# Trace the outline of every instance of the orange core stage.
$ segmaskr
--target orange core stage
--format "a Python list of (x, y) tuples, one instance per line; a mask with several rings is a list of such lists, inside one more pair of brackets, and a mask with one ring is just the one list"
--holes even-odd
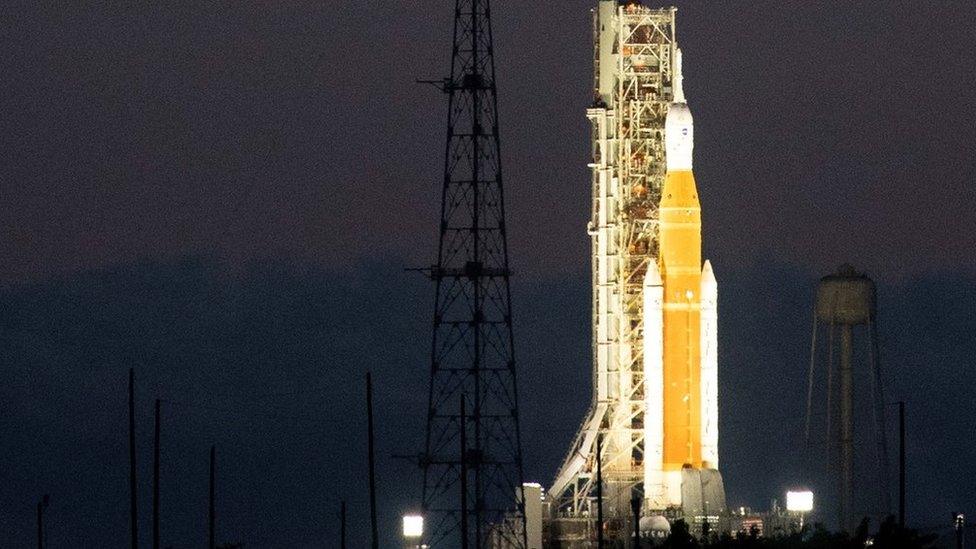
[(702, 467), (701, 345), (701, 209), (692, 170), (668, 171), (663, 185), (660, 209), (660, 254), (659, 259), (664, 291), (663, 314), (663, 419), (664, 427), (663, 470), (668, 471), (680, 470), (683, 466)]

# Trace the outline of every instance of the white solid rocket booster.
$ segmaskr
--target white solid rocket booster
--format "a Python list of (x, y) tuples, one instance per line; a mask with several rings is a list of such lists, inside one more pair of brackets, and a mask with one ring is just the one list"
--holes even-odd
[(656, 262), (652, 259), (648, 265), (643, 287), (644, 343), (644, 363), (646, 418), (644, 424), (644, 483), (645, 497), (653, 509), (664, 509), (667, 505), (664, 472), (662, 468), (663, 458), (664, 431), (661, 416), (663, 405), (663, 283)]
[(706, 260), (702, 269), (701, 286), (701, 378), (702, 400), (702, 468), (707, 469), (718, 469), (719, 462), (718, 453), (718, 401), (717, 396), (718, 386), (717, 345), (717, 303), (718, 285), (710, 261)]

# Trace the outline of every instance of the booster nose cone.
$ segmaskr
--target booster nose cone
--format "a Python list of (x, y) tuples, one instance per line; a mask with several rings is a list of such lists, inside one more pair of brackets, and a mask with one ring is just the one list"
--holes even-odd
[(702, 270), (701, 277), (702, 295), (711, 295), (717, 292), (717, 281), (714, 274), (712, 266), (709, 260), (705, 260)]
[(645, 287), (654, 286), (662, 286), (663, 284), (662, 278), (658, 267), (656, 261), (652, 259), (649, 261), (643, 284)]

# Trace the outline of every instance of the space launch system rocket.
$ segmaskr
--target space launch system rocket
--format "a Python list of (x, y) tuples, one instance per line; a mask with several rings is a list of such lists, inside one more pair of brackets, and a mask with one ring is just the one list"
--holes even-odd
[(701, 209), (693, 172), (693, 118), (684, 96), (681, 69), (681, 52), (676, 50), (674, 96), (665, 119), (666, 170), (659, 208), (659, 252), (657, 260), (649, 262), (644, 281), (644, 353), (646, 406), (644, 472), (645, 496), (651, 508), (678, 506), (704, 511), (710, 506), (714, 510), (724, 506), (724, 492), (718, 471), (717, 342), (717, 283), (710, 262), (701, 260)]

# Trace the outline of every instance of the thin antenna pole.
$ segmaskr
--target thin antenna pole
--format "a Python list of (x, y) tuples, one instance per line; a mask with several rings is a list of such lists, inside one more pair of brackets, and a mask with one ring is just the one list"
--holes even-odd
[(841, 328), (840, 371), (840, 387), (839, 391), (840, 407), (840, 450), (839, 454), (841, 475), (840, 482), (841, 489), (840, 506), (840, 516), (842, 529), (849, 533), (853, 532), (853, 466), (854, 462), (853, 447), (853, 382), (852, 359), (853, 351), (852, 344), (853, 334), (851, 325), (843, 324)]
[(813, 324), (811, 340), (810, 355), (810, 361), (808, 373), (808, 381), (805, 424), (805, 442), (809, 447), (810, 439), (810, 428), (812, 412), (812, 402), (816, 352), (816, 341), (818, 328), (816, 310), (813, 316)]
[(827, 360), (826, 416), (826, 436), (825, 440), (826, 450), (826, 458), (828, 466), (828, 471), (830, 471), (830, 463), (832, 452), (833, 435), (832, 424), (833, 409), (832, 402), (834, 389), (833, 388), (833, 360), (835, 352), (834, 345), (834, 340), (835, 326), (833, 318), (833, 312), (828, 327)]
[(130, 487), (130, 540), (132, 549), (138, 549), (137, 512), (137, 482), (136, 459), (135, 434), (135, 423), (134, 384), (134, 369), (130, 367), (128, 386), (129, 442)]
[(632, 510), (634, 517), (634, 546), (636, 549), (640, 549), (641, 540), (640, 531), (640, 520), (642, 500), (639, 494), (635, 491), (632, 496), (631, 503)]
[(345, 500), (341, 500), (340, 515), (341, 522), (340, 537), (340, 549), (347, 549), (346, 540), (346, 504)]
[(875, 423), (875, 431), (877, 435), (879, 480), (881, 487), (882, 504), (886, 514), (891, 514), (891, 498), (889, 481), (890, 467), (888, 452), (884, 390), (880, 373), (880, 355), (878, 347), (878, 332), (876, 327), (875, 314), (872, 308), (867, 324), (868, 342), (867, 348), (869, 362), (872, 393), (872, 411)]
[(371, 545), (372, 549), (378, 549), (378, 531), (376, 509), (374, 440), (372, 389), (371, 373), (367, 371), (366, 376), (367, 420), (368, 420), (368, 456), (369, 478), (370, 515), (371, 529)]
[(44, 537), (43, 514), (49, 503), (49, 495), (45, 494), (37, 504), (37, 545), (38, 549), (43, 549), (44, 545)]
[(155, 401), (154, 416), (154, 452), (153, 475), (153, 541), (152, 545), (153, 549), (159, 549), (160, 545), (159, 513), (160, 501), (160, 414), (161, 400), (157, 398)]
[(602, 436), (598, 434), (597, 439), (597, 454), (596, 458), (597, 464), (597, 493), (598, 543), (598, 549), (602, 549), (604, 545), (604, 537), (603, 526), (604, 522), (603, 511), (603, 490), (602, 467)]
[(957, 549), (964, 549), (964, 529), (965, 523), (964, 516), (960, 513), (953, 513), (953, 518), (956, 536), (956, 545)]
[(37, 511), (37, 545), (38, 549), (43, 549), (43, 510), (42, 503), (40, 500), (37, 504), (36, 513)]
[(906, 430), (905, 427), (905, 401), (898, 402), (899, 408), (899, 507), (899, 525), (904, 530), (906, 523), (906, 460), (905, 437)]
[(215, 446), (212, 445), (210, 449), (209, 480), (209, 511), (208, 515), (209, 529), (209, 549), (215, 549)]
[(467, 450), (466, 437), (466, 424), (467, 420), (465, 410), (465, 400), (463, 392), (460, 396), (460, 423), (459, 428), (460, 450), (460, 507), (461, 515), (460, 519), (461, 537), (461, 549), (468, 549), (468, 519), (467, 496), (467, 467), (466, 454)]

